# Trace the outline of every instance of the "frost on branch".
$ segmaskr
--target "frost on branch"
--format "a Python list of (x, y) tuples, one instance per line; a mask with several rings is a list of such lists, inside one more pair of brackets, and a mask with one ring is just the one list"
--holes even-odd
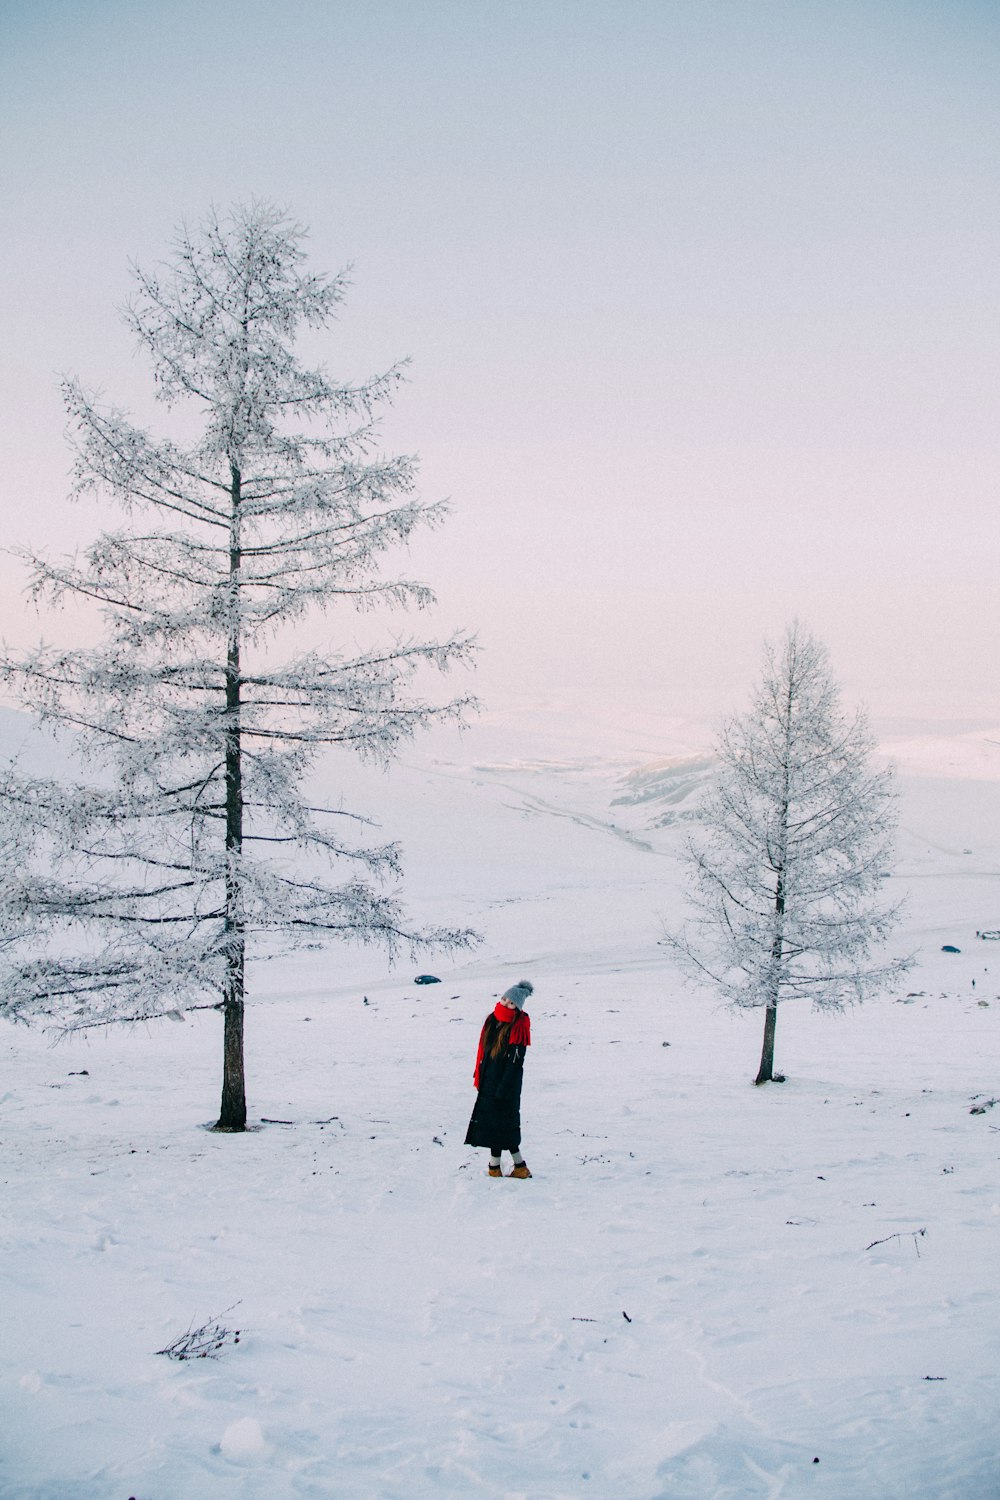
[(187, 445), (148, 434), (119, 409), (99, 406), (75, 380), (64, 387), (76, 453), (76, 492), (111, 495), (125, 519), (71, 560), (28, 559), (38, 604), (56, 604), (67, 594), (95, 601), (104, 618), (104, 642), (96, 650), (44, 648), (0, 664), (0, 677), (44, 723), (71, 729), (84, 762), (76, 786), (37, 779), (12, 766), (2, 787), (0, 836), (7, 841), (0, 1005), (9, 1016), (71, 1028), (144, 1018), (196, 1005), (221, 1005), (226, 1018), (222, 1128), (243, 1129), (242, 1024), (245, 961), (262, 935), (343, 937), (395, 950), (463, 945), (474, 936), (464, 930), (414, 928), (383, 882), (400, 874), (396, 845), (372, 845), (362, 816), (307, 803), (301, 787), (320, 750), (336, 745), (383, 764), (422, 727), (461, 716), (471, 700), (428, 701), (416, 692), (418, 676), (468, 663), (473, 645), (463, 634), (441, 641), (397, 637), (380, 649), (301, 652), (280, 660), (277, 642), (309, 612), (324, 611), (342, 642), (344, 611), (422, 608), (434, 600), (425, 584), (382, 573), (383, 554), (444, 514), (415, 497), (413, 462), (379, 453), (376, 414), (402, 378), (400, 368), (351, 386), (298, 362), (293, 344), (302, 328), (325, 328), (343, 299), (346, 283), (305, 270), (301, 229), (259, 204), (183, 232), (165, 271), (135, 273), (138, 289), (126, 318), (152, 364), (157, 396), (170, 407), (182, 403), (201, 417), (198, 437)]
[(881, 991), (910, 966), (907, 958), (878, 958), (876, 953), (896, 925), (900, 905), (882, 900), (879, 893), (892, 859), (895, 812), (891, 772), (871, 766), (873, 742), (862, 714), (850, 719), (841, 708), (824, 648), (797, 624), (791, 625), (778, 651), (766, 647), (763, 676), (747, 713), (724, 724), (717, 743), (718, 777), (702, 803), (700, 827), (686, 845), (691, 919), (683, 931), (663, 939), (690, 978), (709, 985), (734, 1007), (765, 1007), (765, 1034), (758, 1084), (772, 1079), (776, 1015), (779, 1001), (804, 997), (820, 1008), (837, 1009)]

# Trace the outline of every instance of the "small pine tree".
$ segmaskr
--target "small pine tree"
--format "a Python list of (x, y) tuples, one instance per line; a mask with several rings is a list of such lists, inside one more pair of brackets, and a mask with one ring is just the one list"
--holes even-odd
[[(76, 436), (77, 491), (108, 493), (126, 512), (124, 528), (100, 535), (81, 558), (59, 564), (31, 556), (36, 598), (84, 597), (102, 606), (107, 638), (97, 649), (40, 650), (2, 665), (5, 680), (50, 726), (69, 726), (102, 774), (72, 787), (10, 770), (0, 791), (3, 837), (19, 859), (4, 875), (5, 944), (0, 947), (0, 1010), (70, 1029), (218, 1004), (225, 1020), (221, 1130), (242, 1131), (247, 1123), (242, 1041), (247, 950), (264, 935), (345, 937), (388, 945), (466, 944), (470, 932), (410, 927), (398, 902), (378, 885), (399, 870), (396, 846), (372, 847), (343, 833), (351, 814), (307, 803), (302, 782), (322, 747), (344, 746), (383, 762), (423, 724), (460, 715), (469, 699), (433, 706), (412, 696), (412, 677), (422, 665), (443, 669), (469, 658), (469, 639), (395, 643), (359, 654), (305, 652), (276, 663), (274, 633), (318, 608), (426, 605), (433, 597), (425, 586), (380, 575), (381, 553), (443, 515), (415, 498), (412, 460), (378, 455), (374, 414), (400, 380), (400, 369), (351, 387), (297, 361), (296, 335), (329, 324), (344, 295), (346, 281), (305, 271), (301, 229), (270, 207), (255, 205), (181, 235), (173, 262), (161, 275), (135, 271), (139, 289), (126, 318), (151, 361), (159, 399), (200, 413), (200, 434), (188, 443), (155, 438), (69, 381), (64, 394)], [(312, 853), (355, 872), (332, 884), (304, 857)]]
[(689, 977), (712, 984), (731, 1006), (765, 1008), (764, 1040), (756, 1084), (773, 1080), (775, 1032), (779, 1002), (804, 997), (820, 1008), (841, 1009), (886, 987), (909, 966), (908, 958), (874, 961), (872, 951), (885, 940), (898, 919), (899, 904), (882, 904), (877, 897), (891, 856), (895, 819), (892, 772), (871, 767), (873, 741), (862, 713), (848, 719), (841, 707), (825, 649), (797, 623), (789, 627), (779, 651), (765, 647), (764, 670), (749, 711), (724, 723), (717, 743), (718, 775), (702, 804), (699, 830), (688, 840), (684, 859), (692, 878), (688, 901), (693, 920), (682, 932), (664, 938)]

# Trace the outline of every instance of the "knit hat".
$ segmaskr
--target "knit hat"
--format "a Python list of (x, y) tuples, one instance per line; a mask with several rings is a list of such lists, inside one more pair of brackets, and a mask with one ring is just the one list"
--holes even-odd
[(502, 1002), (508, 1006), (521, 1010), (533, 992), (533, 984), (526, 980), (522, 980), (506, 990), (501, 997)]

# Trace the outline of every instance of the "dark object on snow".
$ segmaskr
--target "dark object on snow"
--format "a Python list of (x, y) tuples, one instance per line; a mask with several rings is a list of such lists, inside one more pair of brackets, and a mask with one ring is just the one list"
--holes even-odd
[(415, 984), (419, 985), (436, 984), (442, 981), (436, 976), (427, 974), (423, 974), (417, 976), (414, 980)]
[[(504, 1024), (509, 1026), (508, 1037), (514, 1034), (514, 1025), (518, 1026), (517, 1036), (525, 1034), (523, 1023), (529, 1021), (526, 1015), (511, 1008), (509, 1014), (517, 1019), (513, 1022), (503, 1022), (493, 1011), (486, 1019), (480, 1041), (480, 1056), (478, 1060), (477, 1096), (465, 1140), (466, 1145), (518, 1152), (521, 1142), (520, 1102), (525, 1054), (525, 1042), (503, 1046), (496, 1057), (490, 1055)], [(508, 1010), (501, 1004), (496, 1009)]]
[(220, 1320), (241, 1303), (237, 1302), (199, 1327), (192, 1328), (156, 1353), (181, 1361), (199, 1358), (216, 1358), (226, 1346), (238, 1344), (240, 1340), (240, 1330), (225, 1327)]
[(956, 946), (949, 944), (942, 945), (941, 951), (948, 953), (960, 953), (961, 950)]

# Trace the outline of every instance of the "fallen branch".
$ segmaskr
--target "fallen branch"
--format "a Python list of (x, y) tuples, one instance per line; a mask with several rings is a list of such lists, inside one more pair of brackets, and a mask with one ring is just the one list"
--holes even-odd
[(918, 1259), (920, 1257), (919, 1238), (926, 1236), (927, 1231), (924, 1227), (915, 1231), (899, 1232), (872, 1242), (865, 1249), (869, 1250), (879, 1245), (887, 1243), (893, 1240), (902, 1240), (907, 1233), (913, 1240)]
[(240, 1330), (227, 1329), (220, 1320), (241, 1303), (237, 1302), (197, 1328), (192, 1328), (156, 1353), (179, 1360), (188, 1360), (198, 1358), (216, 1358), (221, 1350), (228, 1344), (239, 1344)]

